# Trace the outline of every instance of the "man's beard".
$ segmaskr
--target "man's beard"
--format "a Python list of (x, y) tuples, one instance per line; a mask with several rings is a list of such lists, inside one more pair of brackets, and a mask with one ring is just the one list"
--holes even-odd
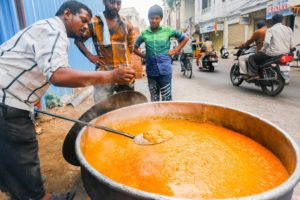
[(116, 17), (118, 15), (118, 11), (114, 10), (110, 10), (108, 9), (104, 12), (108, 15), (106, 16), (112, 17)]

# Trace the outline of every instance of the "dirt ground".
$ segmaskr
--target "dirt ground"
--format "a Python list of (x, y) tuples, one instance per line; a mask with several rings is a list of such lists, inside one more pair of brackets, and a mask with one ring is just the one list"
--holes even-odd
[[(73, 166), (65, 161), (62, 154), (62, 148), (65, 137), (74, 123), (41, 114), (38, 115), (37, 121), (43, 130), (42, 134), (37, 136), (39, 143), (39, 159), (40, 157), (42, 175), (46, 177), (45, 186), (47, 192), (56, 192), (75, 191), (76, 193), (75, 200), (83, 200), (88, 199), (87, 195), (82, 185), (80, 172), (80, 168)], [(49, 112), (70, 117), (77, 119), (87, 110), (94, 104), (91, 96), (82, 103), (75, 108), (69, 106), (59, 107), (47, 110)], [(5, 200), (9, 199), (8, 196), (0, 192), (0, 200)]]

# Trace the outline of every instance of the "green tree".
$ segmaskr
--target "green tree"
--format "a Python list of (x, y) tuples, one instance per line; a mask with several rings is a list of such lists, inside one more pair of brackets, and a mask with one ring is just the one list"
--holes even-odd
[(174, 4), (177, 2), (180, 2), (182, 0), (163, 0), (166, 5), (170, 8), (173, 9), (174, 8)]

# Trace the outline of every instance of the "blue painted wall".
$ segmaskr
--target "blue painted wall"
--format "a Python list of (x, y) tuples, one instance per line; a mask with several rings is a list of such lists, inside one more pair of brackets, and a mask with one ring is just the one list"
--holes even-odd
[[(61, 5), (66, 0), (23, 0), (24, 10), (26, 22), (26, 27), (37, 21), (43, 19), (54, 17), (56, 12)], [(0, 0), (0, 44), (11, 37), (19, 30), (16, 12), (14, 2), (13, 0)], [(94, 67), (82, 54), (77, 48), (74, 44), (74, 40), (70, 39), (69, 58), (69, 63), (72, 68), (80, 70), (89, 71), (93, 71)], [(104, 10), (103, 0), (77, 0), (85, 4), (92, 10), (93, 14), (99, 13), (99, 12)], [(51, 86), (48, 91), (54, 93), (59, 96), (65, 94), (69, 94), (73, 92), (73, 90), (69, 88), (63, 88)], [(89, 50), (95, 53), (93, 45), (92, 40), (87, 40), (86, 44)]]
[[(55, 14), (58, 9), (64, 1), (62, 0), (23, 0), (26, 22), (27, 26), (41, 19), (49, 18), (55, 16)], [(89, 71), (93, 71), (95, 67), (86, 59), (74, 44), (74, 40), (70, 38), (69, 59), (69, 63), (72, 68), (80, 70)], [(93, 14), (97, 13), (104, 10), (103, 1), (99, 0), (77, 0), (85, 4), (92, 10)], [(51, 86), (48, 91), (54, 93), (59, 96), (65, 94), (69, 94), (73, 92), (73, 90), (69, 88), (62, 88)], [(95, 53), (94, 50), (92, 40), (89, 40), (85, 43), (89, 50)]]
[(15, 13), (16, 13), (14, 2), (15, 1), (9, 0), (0, 0), (0, 44), (1, 44), (7, 40), (17, 32), (18, 32), (19, 28), (18, 25), (18, 21)]

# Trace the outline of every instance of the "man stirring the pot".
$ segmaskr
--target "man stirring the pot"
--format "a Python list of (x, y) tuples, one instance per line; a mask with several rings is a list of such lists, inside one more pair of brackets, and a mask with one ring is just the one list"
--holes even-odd
[(21, 200), (30, 199), (35, 200), (72, 199), (75, 193), (54, 194), (50, 194), (45, 191), (42, 180), (38, 155), (38, 144), (35, 133), (33, 123), (30, 117), (33, 112), (33, 103), (39, 100), (45, 92), (49, 84), (67, 87), (81, 87), (98, 84), (114, 83), (127, 84), (134, 78), (134, 71), (130, 68), (120, 68), (112, 71), (98, 72), (85, 72), (74, 70), (69, 67), (67, 54), (69, 43), (68, 38), (78, 38), (85, 34), (92, 14), (89, 8), (83, 4), (76, 1), (67, 1), (57, 10), (56, 17), (39, 21), (32, 25), (22, 30), (10, 39), (0, 46), (0, 160), (0, 190), (5, 191), (10, 193), (13, 199)]

